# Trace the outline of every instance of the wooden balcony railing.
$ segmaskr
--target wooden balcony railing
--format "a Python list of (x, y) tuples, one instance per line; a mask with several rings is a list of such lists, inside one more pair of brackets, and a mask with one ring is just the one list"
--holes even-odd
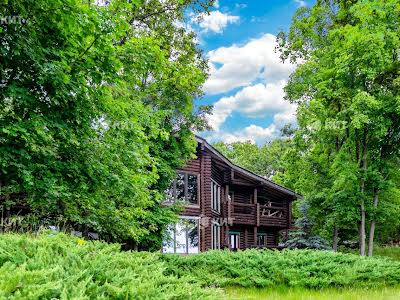
[(283, 204), (270, 202), (265, 205), (258, 204), (250, 204), (240, 203), (228, 201), (228, 217), (232, 219), (233, 223), (254, 225), (258, 226), (262, 225), (267, 226), (277, 226), (282, 227), (287, 226), (287, 207)]

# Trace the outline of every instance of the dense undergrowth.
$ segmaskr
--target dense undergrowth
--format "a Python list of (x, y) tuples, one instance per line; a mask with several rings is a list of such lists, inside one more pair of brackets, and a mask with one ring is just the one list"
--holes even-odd
[(199, 284), (194, 283), (185, 278), (178, 278), (164, 274), (165, 266), (157, 254), (139, 252), (135, 253), (127, 252), (120, 252), (120, 245), (97, 242), (89, 242), (62, 234), (43, 233), (34, 238), (28, 235), (6, 234), (0, 235), (0, 299), (218, 299), (219, 290), (201, 288)]
[(206, 286), (220, 286), (265, 287), (282, 286), (316, 288), (343, 287), (375, 287), (400, 284), (400, 263), (387, 258), (379, 257), (369, 258), (351, 254), (336, 253), (328, 251), (302, 250), (287, 250), (281, 251), (261, 250), (248, 250), (234, 253), (226, 251), (213, 251), (194, 256), (181, 256), (167, 255), (163, 257), (168, 266), (167, 273), (182, 276), (192, 275), (199, 282)]
[(400, 262), (385, 258), (362, 258), (352, 254), (336, 254), (331, 252), (307, 250), (266, 251), (249, 250), (235, 253), (226, 251), (214, 251), (192, 256), (166, 255), (144, 252), (121, 252), (119, 245), (100, 242), (90, 242), (66, 235), (46, 232), (36, 236), (25, 234), (0, 234), (0, 299), (182, 299), (221, 299), (222, 290), (214, 287), (240, 286), (245, 287), (266, 287), (281, 286), (305, 288), (352, 287), (379, 287), (400, 284)]

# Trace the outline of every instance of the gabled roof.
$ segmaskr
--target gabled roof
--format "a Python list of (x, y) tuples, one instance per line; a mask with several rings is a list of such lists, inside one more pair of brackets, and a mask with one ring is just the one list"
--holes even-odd
[(302, 196), (289, 189), (277, 184), (270, 180), (266, 178), (256, 174), (237, 165), (233, 163), (220, 152), (215, 148), (208, 143), (205, 139), (196, 135), (197, 142), (201, 144), (213, 154), (217, 158), (226, 164), (235, 171), (244, 176), (257, 181), (261, 184), (279, 191), (290, 196), (294, 198), (301, 198)]

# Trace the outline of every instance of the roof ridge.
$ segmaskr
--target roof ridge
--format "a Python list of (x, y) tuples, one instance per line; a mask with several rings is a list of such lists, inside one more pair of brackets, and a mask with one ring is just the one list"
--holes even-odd
[(207, 140), (197, 135), (195, 135), (197, 141), (203, 144), (215, 154), (218, 156), (234, 169), (238, 169), (247, 175), (254, 176), (258, 179), (274, 187), (279, 189), (280, 190), (297, 198), (301, 198), (303, 196), (289, 189), (281, 185), (276, 183), (271, 180), (264, 177), (244, 168), (232, 162), (226, 157), (217, 149), (208, 143)]

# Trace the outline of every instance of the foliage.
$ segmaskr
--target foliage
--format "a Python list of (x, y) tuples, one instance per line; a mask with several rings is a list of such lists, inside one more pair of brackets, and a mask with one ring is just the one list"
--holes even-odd
[(292, 146), (290, 138), (286, 137), (281, 139), (277, 139), (265, 144), (260, 147), (257, 145), (250, 142), (236, 142), (229, 144), (221, 142), (215, 143), (213, 146), (234, 163), (259, 175), (269, 178), (273, 177), (285, 171), (284, 165), (285, 163), (282, 158), (282, 155)]
[(290, 32), (279, 34), (278, 40), (282, 57), (298, 63), (298, 67), (291, 77), (286, 89), (288, 100), (298, 104), (298, 119), (299, 129), (295, 138), (298, 142), (297, 157), (303, 158), (302, 166), (308, 166), (297, 181), (301, 184), (305, 183), (305, 194), (320, 225), (320, 230), (328, 232), (352, 232), (353, 237), (358, 233), (360, 241), (360, 253), (364, 256), (367, 225), (369, 221), (369, 247), (371, 256), (374, 237), (375, 225), (381, 226), (385, 223), (385, 216), (396, 213), (395, 204), (397, 191), (393, 187), (397, 182), (392, 173), (398, 173), (400, 128), (399, 74), (400, 66), (398, 58), (398, 51), (400, 43), (398, 14), (400, 7), (398, 0), (340, 1), (318, 1), (312, 8), (302, 8), (294, 15)]
[(95, 5), (100, 1), (70, 0), (38, 0), (2, 1), (0, 12), (2, 16), (21, 16), (25, 22), (1, 23), (0, 30), (0, 198), (3, 211), (18, 204), (30, 207), (30, 213), (40, 218), (61, 218), (82, 231), (95, 230), (105, 239), (122, 241), (129, 239), (140, 245), (159, 244), (162, 229), (174, 218), (174, 212), (168, 209), (160, 209), (159, 205), (176, 168), (193, 155), (196, 144), (191, 129), (204, 127), (203, 116), (210, 109), (199, 106), (196, 110), (192, 101), (202, 95), (201, 86), (206, 79), (207, 65), (194, 41), (193, 33), (178, 24), (183, 21), (184, 12), (204, 10), (208, 5), (202, 1), (177, 0), (157, 1), (104, 1), (107, 5)]
[(291, 249), (307, 249), (326, 250), (330, 250), (332, 249), (328, 242), (319, 236), (311, 236), (300, 230), (296, 230), (298, 231), (291, 232), (287, 241), (283, 243), (283, 247)]
[(321, 288), (338, 287), (351, 288), (366, 287), (370, 288), (396, 285), (400, 283), (400, 263), (386, 258), (362, 258), (353, 254), (334, 253), (329, 251), (295, 250), (274, 251), (270, 250), (250, 250), (234, 252), (224, 251), (213, 251), (188, 256), (143, 252), (120, 252), (120, 245), (96, 241), (88, 241), (64, 234), (51, 232), (43, 232), (35, 236), (28, 234), (0, 234), (0, 298), (15, 299), (95, 299), (217, 299), (222, 297), (221, 291), (215, 287), (272, 287)]
[(6, 234), (0, 235), (0, 298), (5, 299), (218, 299), (219, 290), (204, 289), (188, 278), (169, 275), (163, 274), (166, 266), (157, 255), (146, 252), (120, 252), (120, 246), (116, 244), (108, 244), (101, 242), (89, 242), (62, 234), (45, 233), (35, 237), (27, 235)]
[(328, 243), (328, 242), (319, 236), (312, 235), (312, 230), (314, 225), (310, 219), (308, 209), (309, 211), (309, 207), (308, 202), (302, 201), (299, 208), (300, 216), (296, 221), (295, 225), (298, 229), (294, 231), (290, 232), (288, 240), (283, 243), (283, 247), (291, 249), (310, 249), (327, 250), (331, 250), (331, 248)]
[(179, 276), (193, 276), (199, 282), (206, 286), (218, 286), (225, 287), (230, 286), (253, 287), (274, 287), (278, 286), (312, 288), (347, 287), (376, 287), (390, 285), (398, 285), (400, 281), (400, 263), (384, 258), (362, 258), (353, 254), (336, 253), (331, 251), (301, 250), (287, 250), (279, 251), (255, 249), (235, 252), (223, 251), (211, 251), (192, 256), (165, 255), (160, 257), (167, 262), (167, 273)]

